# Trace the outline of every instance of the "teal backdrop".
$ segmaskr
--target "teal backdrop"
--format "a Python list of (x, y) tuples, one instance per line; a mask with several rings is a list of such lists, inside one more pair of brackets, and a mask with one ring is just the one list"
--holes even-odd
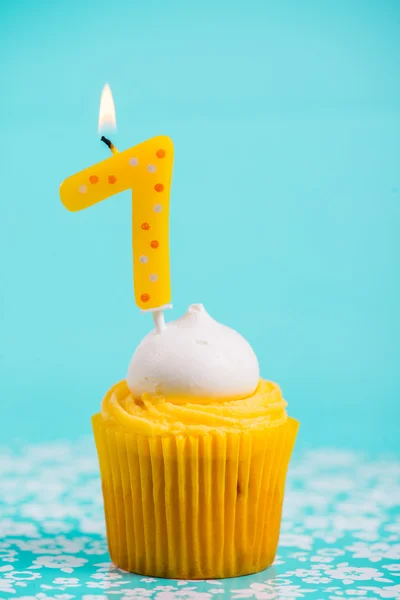
[(109, 81), (116, 101), (118, 128), (114, 143), (122, 150), (159, 133), (173, 137), (175, 149), (171, 221), (173, 308), (167, 318), (179, 317), (191, 302), (203, 302), (212, 316), (240, 331), (252, 344), (259, 357), (263, 376), (280, 382), (291, 413), (302, 421), (298, 447), (334, 446), (386, 450), (396, 448), (399, 413), (400, 87), (400, 3), (394, 0), (317, 2), (219, 1), (95, 1), (43, 2), (3, 0), (0, 5), (0, 250), (1, 254), (0, 329), (0, 442), (75, 439), (90, 432), (90, 416), (99, 409), (101, 398), (111, 384), (124, 377), (133, 350), (152, 325), (150, 317), (139, 313), (132, 299), (130, 193), (123, 194), (82, 213), (68, 213), (59, 202), (59, 185), (64, 178), (109, 156), (96, 131), (101, 88)]

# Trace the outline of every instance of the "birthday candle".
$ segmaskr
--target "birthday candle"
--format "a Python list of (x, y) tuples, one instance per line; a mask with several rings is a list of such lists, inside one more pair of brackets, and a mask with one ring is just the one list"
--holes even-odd
[(146, 310), (160, 309), (169, 304), (171, 297), (169, 247), (169, 205), (174, 153), (172, 140), (166, 136), (157, 136), (127, 150), (119, 153), (68, 178), (61, 184), (60, 195), (64, 206), (71, 211), (77, 211), (87, 208), (128, 189), (132, 189), (132, 231), (133, 265), (135, 300), (139, 308)]

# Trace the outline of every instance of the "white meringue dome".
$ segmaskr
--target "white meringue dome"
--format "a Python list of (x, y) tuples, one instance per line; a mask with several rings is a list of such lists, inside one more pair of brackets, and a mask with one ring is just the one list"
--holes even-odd
[(201, 304), (192, 304), (186, 314), (177, 320), (167, 324), (166, 329), (159, 334), (154, 330), (143, 339), (132, 357), (127, 374), (127, 383), (130, 390), (137, 397), (144, 393), (161, 394), (167, 397), (178, 397), (192, 398), (198, 401), (209, 399), (237, 399), (251, 395), (258, 387), (260, 374), (257, 357), (248, 342), (237, 332), (211, 318)]

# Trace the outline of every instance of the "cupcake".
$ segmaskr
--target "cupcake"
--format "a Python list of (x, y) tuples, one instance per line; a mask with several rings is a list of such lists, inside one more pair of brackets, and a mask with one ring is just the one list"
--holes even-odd
[(109, 551), (113, 562), (122, 569), (143, 575), (179, 579), (225, 578), (259, 572), (272, 564), (277, 549), (286, 474), (299, 424), (286, 414), (286, 405), (278, 385), (260, 378), (257, 358), (248, 342), (236, 332), (212, 319), (201, 305), (192, 305), (182, 318), (168, 324), (162, 332), (153, 331), (143, 339), (132, 358), (126, 379), (113, 386), (105, 396), (100, 412), (93, 417), (93, 427), (100, 465)]

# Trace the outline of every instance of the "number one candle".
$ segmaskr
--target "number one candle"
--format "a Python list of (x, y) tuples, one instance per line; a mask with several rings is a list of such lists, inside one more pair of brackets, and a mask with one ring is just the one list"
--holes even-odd
[[(171, 297), (169, 247), (169, 209), (170, 193), (173, 165), (173, 142), (168, 136), (157, 136), (127, 150), (119, 153), (108, 139), (102, 138), (113, 151), (113, 156), (70, 177), (63, 182), (60, 189), (61, 200), (66, 208), (71, 211), (79, 211), (126, 190), (132, 189), (132, 231), (133, 265), (135, 300), (140, 309), (153, 311), (158, 331), (163, 329), (162, 310), (168, 307)], [(111, 93), (107, 85), (103, 92), (101, 107), (100, 122), (103, 114), (106, 122), (114, 112)], [(106, 104), (107, 94), (112, 106)]]

